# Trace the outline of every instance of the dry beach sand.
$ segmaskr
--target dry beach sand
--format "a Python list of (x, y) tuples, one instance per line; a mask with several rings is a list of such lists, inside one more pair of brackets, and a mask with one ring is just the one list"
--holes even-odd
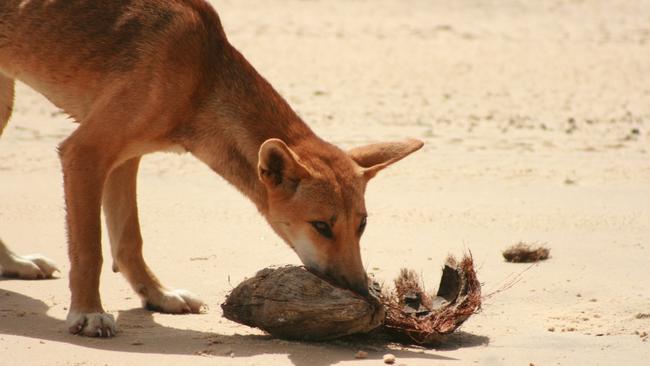
[[(105, 308), (117, 317), (120, 333), (115, 339), (90, 339), (68, 335), (64, 322), (69, 300), (61, 175), (55, 147), (76, 126), (37, 93), (19, 84), (15, 112), (0, 141), (0, 236), (18, 253), (40, 252), (56, 260), (64, 272), (59, 280), (35, 281), (0, 280), (0, 365), (287, 365), (382, 364), (381, 355), (390, 352), (397, 357), (396, 365), (650, 365), (650, 319), (650, 293), (650, 2), (645, 0), (457, 1), (408, 0), (308, 1), (214, 1), (231, 40), (272, 83), (320, 135), (344, 147), (409, 136), (425, 140), (424, 149), (379, 175), (368, 188), (367, 205), (371, 214), (362, 249), (365, 265), (378, 279), (393, 279), (401, 266), (412, 267), (435, 287), (445, 256), (472, 250), (485, 295), (514, 282), (514, 286), (485, 300), (482, 312), (469, 319), (458, 336), (433, 350), (351, 342), (309, 343), (279, 341), (222, 318), (219, 305), (232, 287), (261, 268), (273, 264), (299, 263), (297, 257), (274, 235), (249, 202), (190, 155), (156, 154), (144, 159), (139, 180), (139, 202), (147, 260), (165, 284), (194, 291), (210, 305), (208, 314), (179, 316), (146, 312), (124, 279), (110, 271), (110, 255), (107, 244), (101, 291)], [(551, 249), (551, 258), (536, 265), (505, 263), (500, 251), (519, 241), (543, 243)], [(359, 349), (369, 353), (366, 360), (353, 359)]]

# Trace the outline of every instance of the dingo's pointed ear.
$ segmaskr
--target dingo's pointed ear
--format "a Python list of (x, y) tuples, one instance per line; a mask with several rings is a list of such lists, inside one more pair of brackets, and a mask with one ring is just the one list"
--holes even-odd
[(391, 142), (377, 143), (355, 148), (348, 151), (348, 155), (363, 169), (363, 174), (366, 179), (370, 179), (376, 175), (379, 171), (418, 150), (423, 146), (423, 142), (416, 139), (408, 139), (408, 140), (397, 142)]
[(297, 155), (281, 140), (276, 138), (272, 138), (265, 141), (260, 147), (258, 155), (258, 174), (259, 178), (267, 187), (272, 188), (282, 187), (288, 190), (294, 189), (300, 180), (309, 176), (307, 169), (300, 163)]

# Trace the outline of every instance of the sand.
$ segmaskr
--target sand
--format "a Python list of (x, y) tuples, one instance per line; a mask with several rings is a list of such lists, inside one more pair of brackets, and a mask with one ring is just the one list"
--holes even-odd
[[(472, 250), (485, 295), (519, 279), (512, 287), (485, 300), (483, 311), (468, 320), (457, 337), (433, 350), (348, 342), (308, 343), (280, 341), (222, 318), (219, 305), (232, 287), (268, 264), (298, 264), (298, 259), (267, 226), (251, 203), (190, 155), (154, 154), (144, 159), (139, 179), (139, 200), (146, 258), (165, 285), (185, 288), (200, 295), (210, 306), (208, 314), (177, 316), (146, 312), (124, 279), (111, 271), (107, 244), (101, 290), (105, 308), (116, 316), (120, 333), (115, 339), (90, 339), (68, 335), (64, 322), (69, 299), (62, 185), (55, 147), (76, 126), (37, 93), (19, 84), (15, 113), (0, 140), (0, 236), (18, 253), (45, 253), (63, 268), (61, 279), (42, 281), (0, 280), (0, 365), (288, 365), (381, 364), (382, 355), (391, 352), (404, 365), (648, 365), (650, 342), (637, 333), (650, 332), (650, 318), (636, 315), (650, 312), (650, 2), (642, 0), (526, 1), (367, 1), (214, 1), (231, 40), (274, 85), (319, 134), (344, 148), (379, 140), (415, 137), (426, 141), (424, 149), (382, 173), (369, 186), (366, 203), (371, 215), (361, 249), (365, 265), (378, 279), (392, 279), (402, 265), (414, 268), (434, 287), (446, 254)], [(500, 251), (519, 241), (545, 243), (551, 250), (551, 259), (535, 265), (505, 263)], [(353, 358), (359, 349), (369, 353), (365, 361)]]

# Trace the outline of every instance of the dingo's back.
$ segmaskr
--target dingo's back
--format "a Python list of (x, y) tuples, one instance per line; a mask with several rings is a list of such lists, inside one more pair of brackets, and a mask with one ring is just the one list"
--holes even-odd
[[(135, 86), (140, 82), (149, 83), (148, 87), (155, 88), (159, 76), (171, 79), (172, 74), (181, 79), (204, 70), (199, 69), (202, 65), (192, 62), (204, 59), (208, 50), (226, 41), (218, 16), (205, 1), (122, 0), (100, 1), (72, 0), (4, 0), (0, 5), (0, 71), (11, 77), (16, 77), (43, 93), (55, 104), (74, 116), (78, 122), (83, 122), (93, 103), (110, 85), (126, 81)], [(186, 70), (191, 64), (195, 69)], [(163, 71), (166, 75), (155, 75)]]

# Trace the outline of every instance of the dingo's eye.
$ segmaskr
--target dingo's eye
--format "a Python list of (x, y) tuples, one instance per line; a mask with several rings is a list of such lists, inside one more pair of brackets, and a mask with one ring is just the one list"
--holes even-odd
[(329, 239), (333, 239), (333, 234), (330, 226), (328, 223), (321, 221), (311, 221), (310, 224), (317, 230), (319, 234)]
[(365, 215), (361, 220), (360, 225), (359, 223), (358, 231), (359, 235), (363, 234), (364, 231), (366, 227), (367, 222), (367, 218)]

